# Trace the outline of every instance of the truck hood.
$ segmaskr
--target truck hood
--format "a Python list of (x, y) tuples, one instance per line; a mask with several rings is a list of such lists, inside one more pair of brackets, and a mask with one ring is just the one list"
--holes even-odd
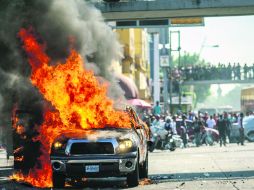
[(57, 139), (66, 139), (64, 140), (71, 139), (86, 139), (91, 141), (95, 141), (99, 139), (106, 139), (115, 138), (119, 139), (124, 138), (128, 138), (129, 136), (133, 136), (133, 130), (129, 129), (113, 128), (111, 129), (97, 129), (85, 130), (78, 132), (68, 133), (64, 133), (60, 135), (59, 136)]

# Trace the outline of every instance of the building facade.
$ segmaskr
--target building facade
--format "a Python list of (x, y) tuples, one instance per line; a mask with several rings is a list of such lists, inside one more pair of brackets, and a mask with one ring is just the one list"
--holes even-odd
[(150, 99), (149, 78), (150, 78), (149, 55), (149, 51), (148, 34), (146, 30), (147, 29), (135, 29), (131, 28), (133, 29), (117, 29), (116, 31), (119, 37), (119, 42), (123, 45), (124, 53), (124, 57), (122, 61), (122, 74), (123, 74), (134, 81), (137, 87), (139, 94), (139, 98), (142, 99), (146, 99), (146, 100)]

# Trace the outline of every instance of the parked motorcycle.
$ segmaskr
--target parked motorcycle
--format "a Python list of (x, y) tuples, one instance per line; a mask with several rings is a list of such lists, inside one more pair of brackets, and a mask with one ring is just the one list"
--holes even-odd
[(175, 147), (180, 147), (182, 143), (182, 140), (179, 135), (174, 135), (171, 130), (167, 130), (162, 126), (151, 126), (151, 131), (152, 135), (151, 140), (152, 144), (149, 148), (149, 151), (152, 152), (155, 150), (153, 149), (167, 150), (173, 151), (177, 148)]

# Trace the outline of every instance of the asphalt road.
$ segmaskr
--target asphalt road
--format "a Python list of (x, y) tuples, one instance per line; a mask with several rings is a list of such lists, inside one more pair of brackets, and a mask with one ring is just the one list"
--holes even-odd
[[(244, 146), (239, 146), (235, 144), (230, 144), (225, 147), (213, 146), (191, 147), (184, 149), (178, 149), (174, 152), (164, 151), (156, 151), (149, 154), (149, 179), (140, 181), (140, 186), (131, 189), (135, 190), (146, 189), (150, 190), (159, 189), (167, 189), (178, 190), (182, 189), (199, 190), (254, 190), (254, 143), (249, 143)], [(17, 183), (9, 180), (8, 177), (12, 172), (11, 161), (6, 162), (4, 152), (0, 152), (0, 190), (10, 190), (17, 189), (28, 190), (39, 189), (37, 188), (33, 188), (26, 185)], [(65, 189), (128, 189), (125, 184), (123, 179), (116, 181), (112, 180), (91, 181), (81, 187), (69, 187)]]

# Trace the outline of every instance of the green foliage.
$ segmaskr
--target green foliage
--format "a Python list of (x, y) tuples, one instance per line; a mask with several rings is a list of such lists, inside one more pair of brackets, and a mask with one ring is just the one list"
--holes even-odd
[(179, 57), (178, 57), (175, 59), (173, 59), (173, 65), (176, 66), (183, 66), (181, 67), (190, 66), (196, 65), (203, 66), (208, 65), (209, 63), (202, 59), (201, 61), (200, 58), (198, 54), (196, 53), (192, 54), (188, 53), (184, 53), (184, 55), (181, 55), (180, 59), (180, 63), (179, 61)]
[[(183, 53), (185, 54), (180, 57), (180, 63), (179, 61), (179, 57), (173, 60), (173, 64), (175, 67), (179, 66), (181, 67), (192, 66), (196, 65), (203, 66), (209, 65), (209, 63), (204, 60), (200, 60), (200, 58), (198, 54), (196, 53), (192, 54), (188, 53)], [(195, 85), (193, 89), (194, 93), (196, 94), (196, 98), (194, 101), (194, 107), (196, 107), (197, 103), (201, 103), (204, 102), (207, 97), (211, 94), (210, 91), (210, 85), (205, 85), (201, 84), (203, 85)], [(190, 89), (190, 87), (188, 86), (186, 86), (184, 87), (185, 91), (189, 91)], [(188, 89), (189, 87), (189, 90)]]
[(206, 84), (201, 84), (203, 85), (195, 85), (194, 88), (194, 92), (196, 95), (196, 101), (194, 103), (194, 107), (196, 107), (197, 103), (201, 103), (205, 101), (207, 97), (211, 95), (210, 89), (210, 85)]

